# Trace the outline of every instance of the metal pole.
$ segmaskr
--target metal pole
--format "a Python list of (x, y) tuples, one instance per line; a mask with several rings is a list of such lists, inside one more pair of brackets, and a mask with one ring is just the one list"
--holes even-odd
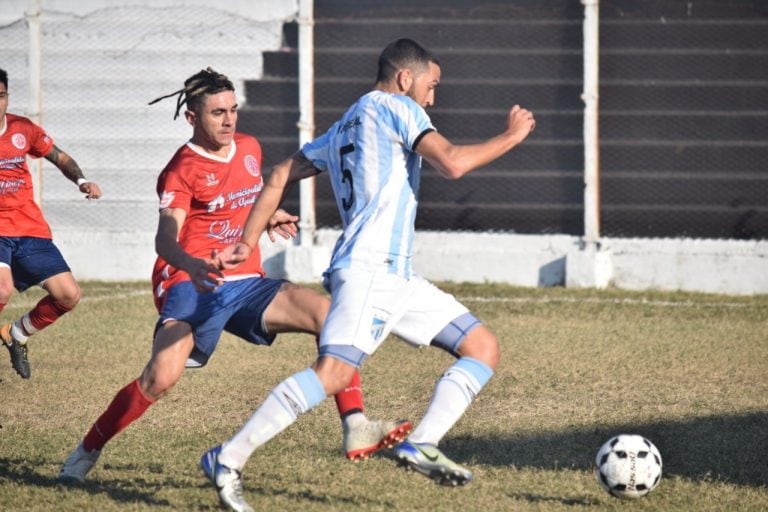
[(599, 96), (599, 0), (581, 0), (584, 7), (583, 35), (584, 39), (583, 46), (584, 87), (582, 98), (585, 104), (583, 133), (584, 141), (584, 242), (589, 243), (600, 244), (600, 203), (599, 128), (598, 124)]
[[(313, 30), (314, 25), (313, 6), (313, 0), (300, 0), (299, 7), (299, 29), (298, 46), (299, 72), (298, 77), (300, 117), (298, 124), (300, 146), (314, 138), (314, 55)], [(315, 200), (315, 179), (311, 178), (300, 181), (300, 246), (309, 247), (313, 246), (316, 227)]]
[[(42, 53), (41, 6), (42, 0), (28, 0), (25, 15), (28, 27), (29, 39), (29, 79), (30, 101), (27, 115), (34, 123), (42, 125)], [(37, 204), (42, 204), (42, 188), (43, 184), (42, 173), (42, 159), (37, 159), (32, 164), (32, 174), (34, 185), (34, 199)]]

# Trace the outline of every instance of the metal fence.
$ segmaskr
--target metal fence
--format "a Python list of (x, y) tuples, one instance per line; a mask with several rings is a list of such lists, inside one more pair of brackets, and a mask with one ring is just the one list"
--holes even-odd
[[(520, 2), (324, 0), (315, 5), (315, 122), (318, 134), (374, 82), (377, 53), (393, 38), (408, 36), (423, 42), (441, 58), (444, 76), (431, 117), (440, 131), (457, 143), (470, 143), (501, 131), (508, 106), (518, 102), (536, 112), (537, 133), (510, 155), (456, 183), (444, 180), (426, 166), (422, 185), (418, 229), (584, 235), (583, 56), (583, 5), (571, 0)], [(768, 13), (759, 3), (735, 0), (725, 9), (720, 2), (637, 2), (617, 0), (600, 5), (600, 233), (612, 237), (768, 238), (768, 27)], [(238, 2), (224, 2), (212, 7), (126, 5), (70, 14), (43, 8), (40, 20), (42, 125), (106, 192), (102, 201), (87, 203), (56, 169), (44, 163), (40, 188), (44, 212), (54, 228), (154, 231), (156, 219), (155, 176), (191, 132), (183, 119), (172, 121), (174, 104), (147, 106), (149, 100), (179, 88), (186, 77), (209, 65), (235, 79), (242, 102), (241, 127), (263, 140), (266, 164), (277, 162), (298, 147), (297, 47), (292, 15), (280, 15), (271, 20), (255, 20), (226, 8)], [(36, 43), (27, 19), (0, 27), (2, 66), (11, 73), (11, 112), (35, 113), (28, 86)], [(317, 219), (321, 228), (339, 225), (328, 184), (318, 180)]]

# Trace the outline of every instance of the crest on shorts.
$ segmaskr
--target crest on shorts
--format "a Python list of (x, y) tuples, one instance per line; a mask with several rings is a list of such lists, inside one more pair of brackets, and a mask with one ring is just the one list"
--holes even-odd
[(371, 334), (374, 340), (378, 341), (384, 333), (386, 322), (385, 320), (377, 317), (374, 317), (372, 321), (371, 328)]

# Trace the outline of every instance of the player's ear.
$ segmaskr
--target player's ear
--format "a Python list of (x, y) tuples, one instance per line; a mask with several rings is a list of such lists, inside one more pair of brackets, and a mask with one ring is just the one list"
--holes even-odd
[(195, 124), (196, 115), (194, 111), (187, 109), (185, 112), (185, 118), (190, 125), (194, 126)]
[(397, 83), (399, 90), (404, 92), (409, 91), (413, 83), (413, 74), (411, 70), (407, 68), (398, 71), (396, 77)]

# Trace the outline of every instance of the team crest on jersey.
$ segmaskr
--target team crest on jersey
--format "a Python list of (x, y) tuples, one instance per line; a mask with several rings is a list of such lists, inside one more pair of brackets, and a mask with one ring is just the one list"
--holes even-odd
[(27, 143), (26, 137), (20, 133), (16, 133), (11, 137), (11, 141), (14, 147), (20, 150), (22, 150), (26, 147)]
[(255, 157), (251, 155), (247, 155), (244, 159), (244, 165), (246, 169), (252, 176), (256, 177), (260, 177), (260, 167), (258, 161)]
[(209, 186), (214, 186), (218, 184), (219, 182), (215, 174), (216, 173), (209, 173), (206, 177), (206, 185)]
[(160, 204), (160, 209), (164, 209), (169, 207), (169, 206), (173, 201), (175, 197), (175, 193), (173, 192), (166, 192), (164, 191), (161, 197)]

